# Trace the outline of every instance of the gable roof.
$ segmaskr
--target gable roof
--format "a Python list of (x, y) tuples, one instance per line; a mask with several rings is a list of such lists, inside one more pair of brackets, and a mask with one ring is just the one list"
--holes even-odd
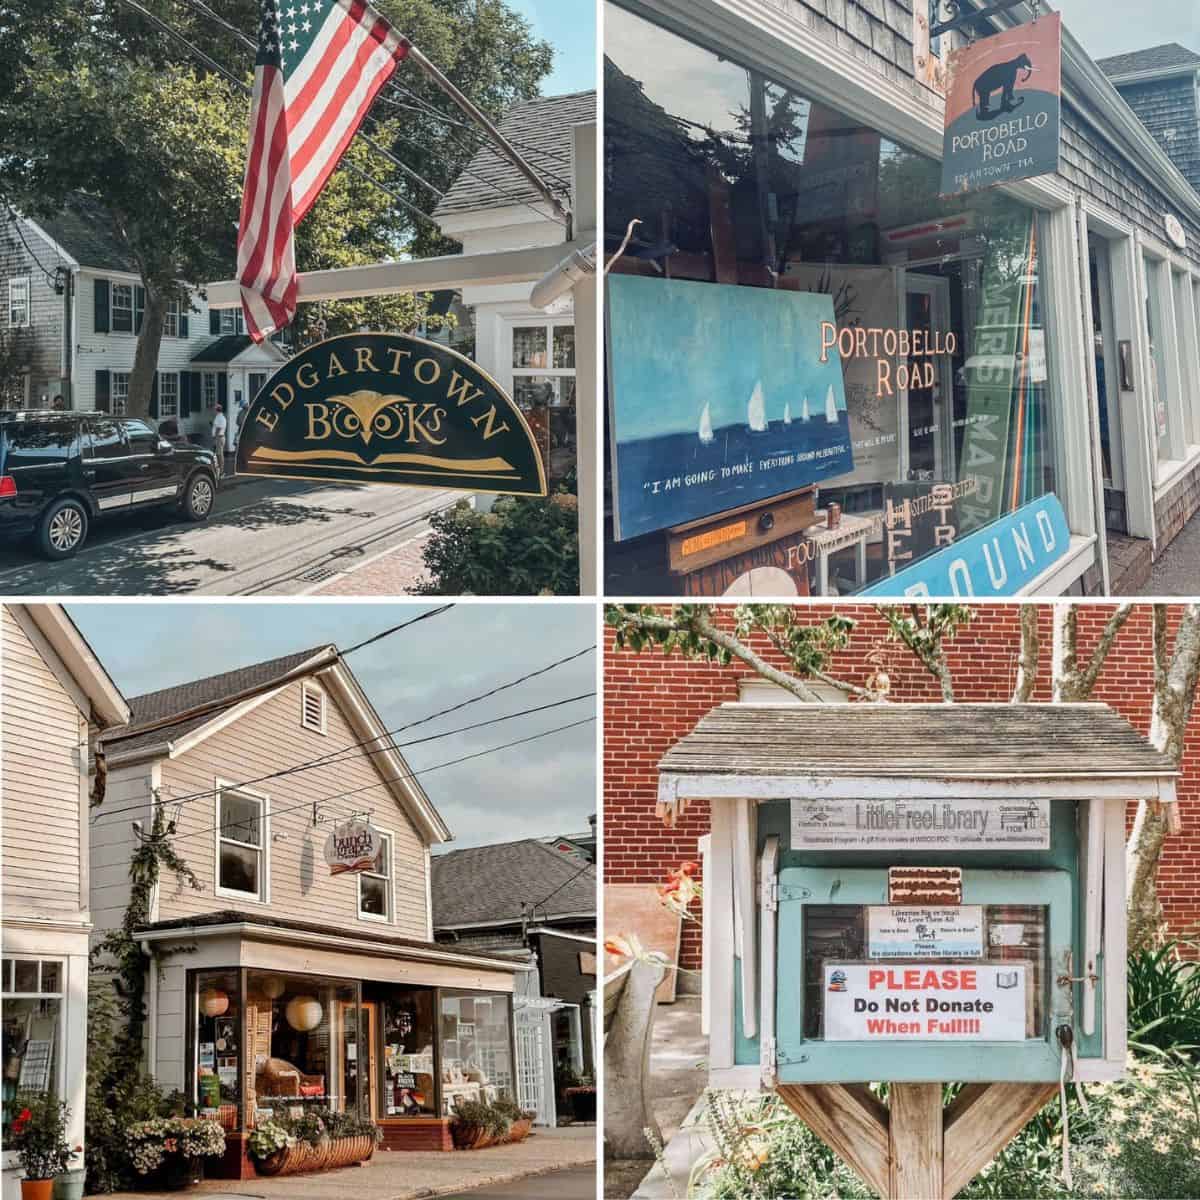
[(1048, 704), (818, 704), (772, 705), (725, 703), (709, 712), (693, 729), (665, 753), (658, 770), (670, 775), (807, 777), (868, 776), (965, 778), (1086, 778), (1117, 775), (1175, 777), (1177, 766), (1115, 711), (1100, 703)]
[[(556, 195), (569, 203), (572, 166), (572, 130), (574, 125), (597, 120), (597, 94), (594, 90), (549, 97), (540, 97), (518, 103), (507, 111), (497, 127), (510, 140)], [(545, 202), (513, 164), (488, 143), (477, 152), (433, 211), (435, 219), (453, 213), (501, 208), (527, 203), (544, 206)]]
[(225, 363), (230, 361), (253, 344), (252, 338), (247, 334), (224, 336), (207, 345), (192, 355), (190, 361), (197, 363)]
[(431, 880), (434, 929), (452, 929), (517, 923), (522, 919), (522, 902), (526, 903), (529, 920), (541, 922), (559, 917), (596, 914), (596, 869), (533, 838), (516, 841), (461, 849), (432, 857)]
[(1174, 69), (1191, 67), (1200, 68), (1200, 55), (1177, 43), (1168, 43), (1139, 51), (1120, 54), (1096, 60), (1102, 71), (1111, 78), (1115, 78), (1147, 72), (1169, 71)]
[(36, 216), (31, 219), (83, 267), (138, 273), (137, 264), (118, 236), (112, 215), (99, 201), (82, 193), (74, 193), (62, 210), (49, 217)]

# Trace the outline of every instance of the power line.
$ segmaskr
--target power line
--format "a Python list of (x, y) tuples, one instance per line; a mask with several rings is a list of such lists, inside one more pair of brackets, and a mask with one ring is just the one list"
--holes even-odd
[(530, 917), (536, 917), (537, 908), (544, 905), (564, 888), (589, 869), (594, 869), (594, 864), (589, 862), (584, 864), (581, 868), (565, 880), (558, 886), (540, 900), (533, 903), (530, 907)]
[(345, 657), (381, 640), (420, 622), (448, 611), (456, 606), (453, 602), (428, 611), (416, 617), (371, 636), (340, 652), (341, 657)]
[(21, 217), (10, 205), (6, 205), (8, 214), (19, 239), (30, 257), (45, 277), (51, 286), (55, 286), (57, 282), (57, 276), (46, 268), (29, 245), (21, 228)]
[[(284, 769), (229, 785), (233, 787), (244, 787), (326, 764), (336, 756), (367, 746), (371, 742), (393, 737), (408, 730), (451, 714), (544, 674), (596, 650), (593, 644), (514, 679), (421, 718), (354, 743), (336, 749), (325, 754)], [(213, 789), (206, 789), (156, 803), (179, 805), (211, 797)], [(94, 823), (104, 816), (119, 816), (143, 810), (143, 805), (139, 803), (119, 809), (102, 809), (97, 812)], [(211, 707), (214, 712), (230, 708), (230, 700), (214, 702)], [(262, 690), (269, 690), (279, 685), (278, 680), (264, 685)], [(153, 799), (153, 793), (144, 793), (138, 800)], [(369, 639), (352, 648), (350, 652), (376, 639)], [(142, 731), (134, 730), (130, 736), (137, 736)], [(384, 632), (391, 633), (404, 626)]]
[[(594, 716), (577, 721), (454, 759), (414, 772), (381, 780), (381, 781), (325, 797), (311, 798), (302, 803), (268, 813), (268, 819), (303, 809), (319, 806), (389, 784), (409, 781), (441, 769), (479, 758), (594, 722)], [(216, 825), (173, 836), (176, 842), (216, 832), (221, 826)], [(237, 790), (232, 788), (223, 788), (221, 790)]]

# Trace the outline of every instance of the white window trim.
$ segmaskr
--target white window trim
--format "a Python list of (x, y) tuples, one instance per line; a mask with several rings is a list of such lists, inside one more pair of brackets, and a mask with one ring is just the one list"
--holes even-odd
[[(356, 875), (356, 891), (357, 915), (360, 920), (390, 925), (395, 923), (395, 860), (394, 853), (395, 841), (392, 831), (379, 827), (380, 834), (385, 838), (386, 860), (388, 873), (385, 877), (372, 872), (361, 872)], [(373, 914), (364, 912), (362, 906), (362, 882), (364, 875), (377, 879), (384, 879), (386, 883), (386, 898), (387, 910), (386, 915)]]
[[(328, 697), (325, 690), (307, 681), (301, 681), (301, 705), (300, 722), (303, 729), (325, 736), (327, 732), (327, 721)], [(307, 717), (307, 698), (310, 693), (320, 698), (320, 724), (319, 729), (309, 723)]]
[[(134, 335), (136, 322), (136, 286), (132, 283), (113, 280), (110, 285), (110, 332)], [(118, 288), (127, 288), (129, 293), (129, 304), (130, 326), (129, 330), (117, 328), (115, 318), (117, 310), (116, 297)], [(121, 312), (125, 311), (125, 307), (121, 305)]]
[(576, 379), (578, 367), (560, 368), (549, 366), (543, 368), (527, 367), (517, 367), (513, 365), (513, 353), (516, 328), (544, 328), (547, 338), (546, 349), (547, 361), (552, 363), (554, 348), (554, 331), (558, 328), (576, 329), (576, 323), (573, 317), (552, 319), (536, 316), (525, 318), (510, 316), (505, 319), (505, 353), (504, 360), (509, 393), (513, 391), (513, 384), (516, 378), (543, 377)]
[[(110, 378), (110, 416), (123, 416), (127, 409), (130, 372), (113, 371)], [(124, 393), (119, 399), (121, 405), (118, 409), (118, 400), (116, 385), (118, 378), (124, 382)]]
[[(270, 799), (267, 795), (245, 787), (237, 786), (234, 782), (218, 778), (214, 782), (214, 859), (213, 886), (215, 895), (237, 899), (247, 903), (265, 906), (270, 904), (270, 846), (271, 842)], [(261, 873), (259, 894), (255, 896), (248, 892), (222, 887), (220, 881), (220, 849), (222, 841), (220, 809), (221, 795), (226, 791), (260, 801), (261, 848)], [(235, 845), (249, 845), (228, 839)]]
[[(219, 336), (241, 335), (245, 332), (244, 317), (241, 309), (222, 309), (218, 324)], [(232, 314), (229, 322), (230, 328), (226, 328), (226, 313)]]
[[(164, 317), (163, 336), (177, 338), (179, 337), (179, 324), (181, 313), (179, 300), (173, 299), (167, 301), (166, 312)], [(173, 319), (175, 328), (170, 327)]]
[[(216, 372), (206, 371), (202, 373), (202, 403), (206, 409), (215, 410), (217, 403), (219, 389)], [(211, 381), (211, 398), (210, 400), (209, 385)]]
[[(31, 275), (11, 276), (8, 281), (8, 291), (6, 315), (6, 323), (11, 328), (27, 328), (32, 325), (31, 302)], [(14, 285), (24, 284), (25, 296), (24, 305), (25, 317), (24, 322), (14, 323), (12, 319), (13, 297)]]
[[(180, 381), (178, 372), (161, 372), (159, 376), (158, 397), (159, 419), (171, 417), (178, 418), (180, 414)], [(175, 379), (175, 394), (173, 398), (174, 411), (167, 411), (164, 407), (165, 395), (163, 385), (167, 379)]]

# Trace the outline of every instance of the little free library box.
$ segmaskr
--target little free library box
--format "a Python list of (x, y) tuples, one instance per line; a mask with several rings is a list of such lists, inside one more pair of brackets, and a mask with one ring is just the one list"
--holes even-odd
[[(954, 1195), (1056, 1090), (1064, 1066), (1067, 1080), (1111, 1080), (1123, 1074), (1126, 1052), (1125, 811), (1130, 800), (1174, 804), (1177, 769), (1119, 715), (1103, 704), (721, 704), (668, 751), (659, 765), (659, 811), (669, 822), (693, 799), (711, 805), (711, 833), (703, 844), (703, 1015), (710, 1038), (710, 1083), (716, 1087), (772, 1088), (883, 1195)], [(951, 1080), (969, 1085), (943, 1113), (940, 1084)], [(886, 1108), (862, 1084), (886, 1080), (893, 1084)], [(914, 1159), (913, 1127), (926, 1126)]]

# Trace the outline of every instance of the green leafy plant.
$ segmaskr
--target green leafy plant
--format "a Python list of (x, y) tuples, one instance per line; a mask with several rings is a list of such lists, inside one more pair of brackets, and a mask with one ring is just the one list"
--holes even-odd
[(495, 1104), (474, 1100), (459, 1101), (455, 1109), (456, 1118), (465, 1126), (474, 1126), (483, 1129), (497, 1138), (506, 1137), (512, 1125), (512, 1119), (505, 1110)]
[(258, 1124), (246, 1140), (247, 1153), (255, 1162), (261, 1162), (280, 1150), (295, 1145), (298, 1139), (284, 1127), (282, 1123), (276, 1120), (268, 1120)]
[(465, 501), (429, 519), (433, 531), (422, 552), (431, 580), (418, 589), (425, 594), (528, 595), (577, 595), (579, 584), (578, 511), (576, 497), (561, 491), (548, 498), (501, 497), (487, 514), (473, 511)]
[(1195, 957), (1200, 950), (1196, 943), (1172, 940), (1157, 948), (1137, 950), (1128, 957), (1128, 1023), (1130, 1043), (1141, 1049), (1171, 1051), (1196, 1058), (1200, 1051), (1200, 974)]
[(157, 1170), (171, 1155), (186, 1159), (224, 1154), (226, 1141), (225, 1132), (217, 1122), (205, 1119), (175, 1116), (153, 1118), (128, 1125), (125, 1130), (131, 1160), (138, 1174), (147, 1175)]
[(81, 1148), (72, 1148), (66, 1136), (70, 1116), (68, 1106), (47, 1092), (22, 1091), (13, 1099), (12, 1108), (16, 1114), (5, 1132), (6, 1148), (15, 1152), (26, 1178), (32, 1180), (50, 1179), (66, 1171), (71, 1159)]

